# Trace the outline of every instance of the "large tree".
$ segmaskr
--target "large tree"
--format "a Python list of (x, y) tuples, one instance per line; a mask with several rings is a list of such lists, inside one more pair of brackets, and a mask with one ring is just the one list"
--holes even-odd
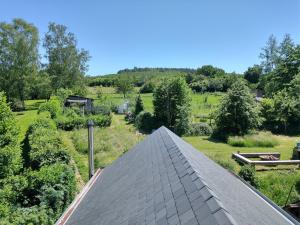
[(245, 70), (244, 77), (244, 78), (251, 83), (257, 83), (259, 82), (259, 78), (260, 78), (262, 74), (262, 70), (261, 66), (257, 65), (252, 66), (254, 67), (249, 67), (246, 72)]
[(122, 93), (124, 98), (126, 98), (127, 94), (134, 90), (133, 81), (133, 80), (130, 76), (124, 75), (119, 75), (115, 82), (115, 86), (117, 93)]
[(24, 101), (26, 96), (26, 92), (32, 76), (37, 73), (39, 56), (38, 53), (38, 43), (39, 41), (37, 28), (33, 25), (21, 19), (15, 19), (10, 23), (0, 23), (0, 89), (5, 91), (9, 101), (16, 99), (20, 100), (24, 108)]
[(232, 85), (227, 94), (223, 97), (220, 105), (215, 115), (216, 133), (223, 136), (234, 135), (241, 135), (245, 134), (259, 125), (261, 121), (259, 115), (259, 111), (256, 103), (255, 102), (254, 97), (251, 93), (248, 87), (242, 81), (238, 81)]
[(164, 125), (180, 135), (186, 133), (189, 127), (191, 108), (191, 91), (183, 78), (174, 77), (174, 78), (164, 79), (158, 86), (155, 90), (153, 96), (154, 116), (159, 125)]
[(261, 60), (262, 58), (262, 63), (261, 63), (265, 73), (268, 73), (274, 70), (278, 61), (278, 57), (279, 51), (277, 41), (274, 35), (271, 35), (268, 40), (265, 47), (262, 48), (262, 52), (260, 55)]
[(73, 88), (84, 85), (83, 80), (84, 75), (88, 68), (87, 63), (89, 59), (89, 55), (86, 50), (77, 48), (77, 41), (73, 33), (69, 32), (68, 31), (66, 26), (53, 23), (50, 23), (48, 29), (49, 29), (45, 36), (43, 45), (46, 50), (46, 57), (48, 60), (47, 71), (51, 78), (52, 86), (55, 91), (61, 88)]

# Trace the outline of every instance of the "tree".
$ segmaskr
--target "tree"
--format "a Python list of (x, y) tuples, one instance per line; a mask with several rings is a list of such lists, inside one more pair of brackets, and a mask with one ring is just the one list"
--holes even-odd
[(87, 63), (90, 57), (86, 50), (77, 48), (77, 41), (73, 33), (69, 32), (68, 31), (66, 26), (53, 23), (50, 23), (48, 27), (49, 29), (45, 36), (43, 45), (46, 50), (46, 57), (48, 60), (47, 71), (50, 76), (52, 82), (52, 86), (55, 91), (61, 88), (68, 88), (83, 87), (84, 85), (83, 79), (86, 72), (88, 68)]
[(117, 79), (115, 83), (115, 85), (117, 93), (122, 93), (124, 98), (126, 98), (126, 95), (131, 92), (134, 88), (132, 80), (129, 76), (122, 76), (120, 75)]
[(278, 48), (277, 41), (274, 35), (271, 35), (268, 40), (265, 47), (263, 49), (262, 47), (262, 52), (260, 55), (261, 60), (262, 58), (262, 62), (261, 64), (265, 73), (268, 73), (274, 70), (275, 66), (277, 65), (278, 59), (278, 53), (279, 49)]
[(31, 80), (28, 86), (27, 94), (30, 99), (49, 99), (51, 95), (52, 91), (51, 86), (51, 81), (49, 76), (48, 73), (42, 70), (35, 74), (31, 77)]
[(259, 81), (260, 76), (261, 78), (262, 72), (262, 68), (258, 65), (254, 65), (253, 67), (249, 67), (245, 72), (244, 74), (244, 78), (251, 83), (258, 83)]
[(197, 69), (196, 74), (200, 75), (209, 76), (224, 75), (225, 73), (226, 72), (222, 69), (215, 67), (214, 67), (211, 65), (206, 65), (202, 66), (203, 67)]
[(10, 110), (9, 106), (6, 102), (6, 98), (3, 92), (0, 92), (0, 179), (7, 177), (14, 174), (20, 170), (21, 166), (21, 151), (18, 143), (18, 139), (19, 131), (17, 127), (15, 116), (11, 110)]
[(183, 78), (174, 78), (164, 79), (158, 86), (155, 90), (153, 96), (154, 116), (159, 125), (164, 125), (169, 128), (175, 132), (179, 135), (181, 135), (187, 132), (189, 128), (189, 122), (191, 110), (191, 93), (190, 89)]
[(137, 115), (142, 111), (144, 111), (144, 106), (140, 95), (138, 95), (136, 99), (134, 113), (134, 115), (138, 116)]
[(26, 95), (26, 91), (31, 80), (32, 75), (36, 74), (39, 62), (38, 47), (38, 41), (39, 41), (37, 28), (33, 25), (21, 19), (14, 19), (11, 24), (7, 23), (0, 23), (0, 89), (5, 91), (9, 101), (16, 99), (20, 100), (24, 109), (24, 102)]
[(279, 50), (279, 58), (282, 60), (286, 59), (292, 52), (295, 46), (295, 45), (290, 35), (289, 34), (285, 34), (285, 35), (282, 42), (280, 43)]
[(221, 103), (216, 113), (215, 117), (216, 133), (222, 135), (226, 136), (231, 135), (242, 135), (248, 133), (252, 129), (257, 128), (260, 124), (261, 120), (259, 116), (259, 110), (257, 105), (254, 100), (254, 96), (250, 92), (249, 88), (242, 81), (238, 81), (233, 84), (226, 95), (222, 98)]

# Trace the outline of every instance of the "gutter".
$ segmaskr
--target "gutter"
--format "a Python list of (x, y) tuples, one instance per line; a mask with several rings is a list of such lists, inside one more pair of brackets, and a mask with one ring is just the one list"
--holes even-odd
[(89, 191), (102, 172), (102, 170), (98, 169), (92, 178), (88, 181), (84, 187), (65, 211), (57, 221), (55, 224), (56, 225), (64, 225), (66, 224), (68, 220), (76, 209), (85, 196)]

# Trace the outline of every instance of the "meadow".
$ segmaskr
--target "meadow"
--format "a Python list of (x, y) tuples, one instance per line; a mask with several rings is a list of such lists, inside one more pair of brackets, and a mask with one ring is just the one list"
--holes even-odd
[[(133, 125), (126, 122), (123, 115), (119, 115), (113, 114), (111, 126), (106, 128), (95, 128), (95, 168), (104, 168), (135, 145), (142, 140), (145, 136), (139, 133)], [(299, 136), (292, 137), (288, 136), (267, 134), (274, 139), (276, 139), (277, 145), (268, 147), (236, 147), (229, 144), (213, 140), (206, 136), (188, 137), (184, 137), (185, 142), (186, 141), (215, 161), (236, 174), (240, 169), (241, 165), (235, 162), (231, 157), (233, 152), (281, 152), (281, 159), (290, 159), (296, 142), (300, 140)], [(282, 166), (280, 167), (256, 167), (257, 171), (256, 173), (260, 184), (259, 190), (279, 205), (283, 206), (287, 199), (290, 189), (293, 188), (288, 202), (292, 202), (300, 197), (300, 173), (295, 166)], [(88, 181), (87, 133), (87, 129), (78, 129), (71, 131), (60, 131), (62, 139), (66, 148), (75, 162), (77, 173), (77, 183), (79, 188), (83, 187), (84, 183)], [(194, 121), (205, 120), (208, 115), (216, 108), (222, 96), (221, 94), (192, 94), (192, 115)], [(26, 102), (26, 111), (16, 113), (19, 126), (21, 130), (20, 141), (24, 138), (28, 126), (38, 117), (37, 108), (45, 100), (31, 100)], [(115, 93), (114, 88), (101, 88), (101, 94), (100, 99), (97, 93), (97, 87), (88, 87), (88, 96), (96, 99), (95, 104), (100, 103), (100, 101), (106, 101), (116, 105), (124, 102), (123, 95)], [(141, 94), (144, 105), (147, 111), (153, 112), (152, 98), (152, 94)], [(127, 97), (132, 101), (134, 100), (137, 94), (133, 93)]]

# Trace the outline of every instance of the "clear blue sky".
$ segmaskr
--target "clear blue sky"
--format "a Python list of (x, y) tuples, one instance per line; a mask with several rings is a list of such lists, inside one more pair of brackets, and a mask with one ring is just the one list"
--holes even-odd
[(259, 62), (258, 54), (268, 38), (272, 33), (280, 40), (285, 33), (290, 33), (295, 42), (300, 43), (300, 0), (294, 0), (80, 0), (42, 0), (1, 0), (0, 5), (1, 9), (0, 21), (10, 22), (14, 18), (22, 18), (36, 25), (39, 29), (41, 38), (47, 30), (48, 22), (54, 22), (66, 25), (77, 37), (79, 46), (89, 51), (92, 58), (89, 63), (90, 67), (88, 74), (93, 75), (114, 73), (121, 69), (135, 67), (179, 67), (196, 68), (208, 63), (223, 68), (227, 71), (243, 72), (247, 67)]

